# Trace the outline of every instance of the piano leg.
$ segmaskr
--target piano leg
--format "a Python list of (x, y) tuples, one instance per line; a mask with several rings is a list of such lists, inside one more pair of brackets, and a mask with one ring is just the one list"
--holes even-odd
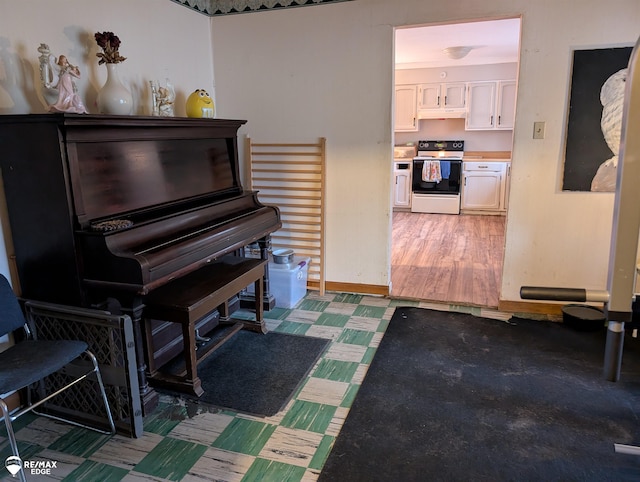
[[(275, 297), (270, 293), (269, 284), (269, 273), (268, 262), (265, 266), (264, 284), (263, 293), (263, 307), (264, 311), (269, 311), (275, 307)], [(257, 241), (260, 251), (260, 259), (267, 260), (269, 259), (269, 253), (271, 249), (271, 237), (268, 235)], [(240, 297), (240, 306), (243, 308), (249, 309), (253, 308), (255, 298), (252, 294), (244, 293)]]
[(159, 402), (159, 395), (148, 383), (146, 374), (147, 366), (145, 361), (144, 336), (142, 326), (142, 314), (144, 306), (140, 298), (135, 298), (128, 303), (122, 303), (121, 309), (123, 313), (128, 314), (132, 320), (135, 343), (137, 367), (139, 386), (143, 416), (146, 416), (155, 410)]
[[(263, 287), (263, 297), (265, 310), (269, 311), (275, 307), (275, 299), (270, 292), (269, 271), (268, 262), (265, 266), (265, 271)], [(269, 253), (271, 249), (271, 236), (268, 235), (263, 238), (261, 238), (258, 242), (260, 249), (261, 255), (261, 259), (265, 260), (269, 260)]]

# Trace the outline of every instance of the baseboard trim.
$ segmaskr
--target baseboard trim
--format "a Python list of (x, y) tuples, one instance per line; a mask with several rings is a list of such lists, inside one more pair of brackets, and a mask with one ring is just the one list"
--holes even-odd
[[(509, 313), (526, 313), (540, 315), (562, 316), (562, 304), (500, 300), (498, 304), (498, 311)], [(352, 293), (377, 296), (390, 296), (389, 286), (338, 282), (325, 282), (325, 290), (330, 291), (344, 293)], [(314, 280), (308, 280), (307, 285), (307, 289), (312, 290), (319, 290), (319, 282)]]
[(500, 300), (498, 304), (498, 310), (503, 312), (512, 313), (527, 313), (545, 315), (562, 315), (561, 307), (564, 305), (560, 304), (548, 303), (528, 302)]
[[(336, 282), (325, 282), (325, 290), (330, 291), (346, 293), (350, 293), (380, 296), (387, 296), (390, 294), (388, 286), (364, 284)], [(307, 288), (311, 290), (319, 290), (319, 281), (308, 280), (307, 284)]]

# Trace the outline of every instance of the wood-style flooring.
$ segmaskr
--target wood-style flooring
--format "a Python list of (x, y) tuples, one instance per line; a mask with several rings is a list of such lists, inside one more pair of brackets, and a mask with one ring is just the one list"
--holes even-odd
[(393, 225), (391, 272), (392, 285), (391, 296), (395, 298), (432, 301), (496, 308), (498, 304), (503, 260), (505, 223), (505, 216), (428, 214), (403, 212), (393, 212)]

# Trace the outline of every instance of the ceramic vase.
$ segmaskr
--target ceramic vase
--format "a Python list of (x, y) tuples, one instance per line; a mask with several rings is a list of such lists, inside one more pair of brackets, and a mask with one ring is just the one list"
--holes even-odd
[(98, 94), (97, 101), (98, 110), (100, 114), (121, 115), (128, 115), (132, 113), (133, 107), (133, 99), (130, 92), (121, 81), (119, 76), (117, 64), (111, 63), (106, 63), (107, 73), (107, 78), (106, 82)]

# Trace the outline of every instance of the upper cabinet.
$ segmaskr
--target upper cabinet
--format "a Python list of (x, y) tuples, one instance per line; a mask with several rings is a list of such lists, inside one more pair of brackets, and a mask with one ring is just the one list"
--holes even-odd
[(433, 84), (418, 84), (418, 118), (423, 119), (444, 117), (464, 117), (466, 112), (465, 106), (466, 100), (466, 83), (437, 83)]
[(413, 132), (418, 130), (417, 109), (417, 85), (395, 85), (395, 113), (394, 130), (397, 132)]
[(497, 105), (497, 111), (498, 121), (497, 128), (506, 129), (513, 129), (514, 125), (515, 117), (516, 95), (517, 93), (515, 81), (500, 81), (497, 85), (498, 94)]
[(467, 112), (465, 126), (465, 130), (492, 130), (497, 129), (508, 130), (513, 129), (515, 116), (516, 90), (516, 81), (491, 81), (489, 82), (469, 82), (467, 93)]
[(415, 132), (419, 130), (418, 119), (465, 118), (465, 130), (512, 130), (514, 125), (516, 97), (516, 82), (512, 80), (500, 80), (498, 81), (482, 81), (446, 83), (409, 84), (395, 85), (395, 132)]

